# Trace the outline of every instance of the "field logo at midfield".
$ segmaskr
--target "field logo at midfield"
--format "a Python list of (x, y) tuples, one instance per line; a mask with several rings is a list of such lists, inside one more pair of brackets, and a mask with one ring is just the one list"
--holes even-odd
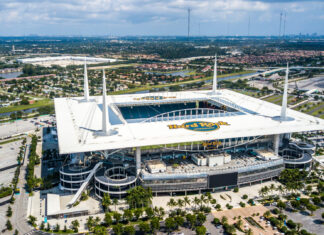
[(213, 131), (219, 129), (221, 125), (230, 125), (226, 122), (221, 121), (217, 122), (213, 122), (195, 121), (190, 121), (192, 122), (188, 122), (181, 124), (183, 125), (175, 125), (177, 124), (168, 125), (169, 129), (176, 129), (183, 128), (188, 130), (204, 132), (207, 131)]

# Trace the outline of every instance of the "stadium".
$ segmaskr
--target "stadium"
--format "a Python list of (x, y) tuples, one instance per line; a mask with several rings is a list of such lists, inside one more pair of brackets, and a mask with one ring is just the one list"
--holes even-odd
[(212, 190), (223, 190), (231, 187), (248, 185), (276, 178), (285, 167), (310, 170), (315, 147), (306, 143), (291, 141), (291, 134), (295, 132), (304, 132), (324, 129), (324, 120), (295, 111), (287, 108), (288, 66), (286, 73), (282, 106), (277, 105), (229, 90), (217, 88), (217, 65), (215, 59), (215, 66), (212, 90), (152, 93), (144, 94), (106, 95), (106, 86), (105, 75), (103, 70), (103, 96), (89, 96), (86, 66), (84, 80), (84, 97), (56, 98), (55, 103), (59, 150), (60, 154), (67, 154), (68, 158), (60, 170), (60, 188), (75, 195), (69, 204), (74, 204), (85, 188), (93, 188), (96, 195), (101, 198), (104, 193), (109, 193), (111, 197), (121, 198), (134, 186), (150, 187), (155, 195), (167, 193)]

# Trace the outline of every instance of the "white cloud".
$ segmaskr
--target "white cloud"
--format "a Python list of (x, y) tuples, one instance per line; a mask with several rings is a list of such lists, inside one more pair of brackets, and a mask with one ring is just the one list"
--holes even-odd
[(250, 16), (254, 24), (265, 22), (278, 21), (278, 16), (281, 11), (287, 11), (288, 17), (305, 18), (321, 18), (324, 7), (324, 3), (320, 1), (315, 3), (311, 1), (285, 0), (282, 1), (278, 0), (0, 0), (0, 23), (14, 26), (19, 24), (32, 25), (62, 25), (62, 27), (67, 27), (71, 24), (83, 26), (84, 25), (97, 25), (104, 24), (117, 25), (122, 24), (123, 28), (127, 25), (134, 27), (144, 24), (149, 25), (157, 24), (172, 25), (176, 25), (183, 24), (186, 20), (188, 6), (192, 9), (192, 22), (202, 22), (207, 24), (218, 23), (234, 23), (238, 24), (245, 21)]

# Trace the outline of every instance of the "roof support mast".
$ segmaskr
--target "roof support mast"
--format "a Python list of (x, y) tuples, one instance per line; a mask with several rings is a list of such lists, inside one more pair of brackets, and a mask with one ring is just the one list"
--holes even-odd
[(287, 101), (288, 93), (288, 82), (289, 66), (287, 62), (287, 64), (286, 73), (284, 85), (284, 90), (282, 104), (281, 114), (280, 119), (282, 120), (286, 120)]
[(103, 68), (103, 77), (102, 81), (103, 85), (103, 95), (102, 99), (103, 101), (102, 106), (103, 104), (102, 109), (103, 113), (102, 114), (102, 130), (105, 135), (109, 135), (109, 123), (108, 108), (107, 103), (106, 88), (106, 84), (105, 71)]
[(214, 67), (213, 82), (213, 92), (215, 95), (217, 88), (217, 56), (215, 53), (215, 60)]
[(87, 66), (86, 62), (86, 58), (85, 56), (84, 71), (84, 97), (85, 101), (89, 101), (89, 94), (88, 81)]

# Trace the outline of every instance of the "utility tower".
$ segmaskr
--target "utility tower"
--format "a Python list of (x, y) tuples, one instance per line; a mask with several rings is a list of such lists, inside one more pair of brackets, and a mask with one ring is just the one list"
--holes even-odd
[(281, 11), (280, 13), (280, 18), (279, 31), (279, 38), (281, 35), (281, 31), (282, 19), (282, 15), (283, 15)]
[(249, 15), (248, 22), (248, 36), (250, 36), (250, 17)]
[(286, 11), (284, 14), (284, 19), (283, 32), (283, 37), (285, 37), (286, 25)]
[(187, 28), (188, 33), (187, 36), (189, 42), (190, 34), (190, 14), (191, 10), (189, 7), (187, 11), (188, 11), (188, 30)]

